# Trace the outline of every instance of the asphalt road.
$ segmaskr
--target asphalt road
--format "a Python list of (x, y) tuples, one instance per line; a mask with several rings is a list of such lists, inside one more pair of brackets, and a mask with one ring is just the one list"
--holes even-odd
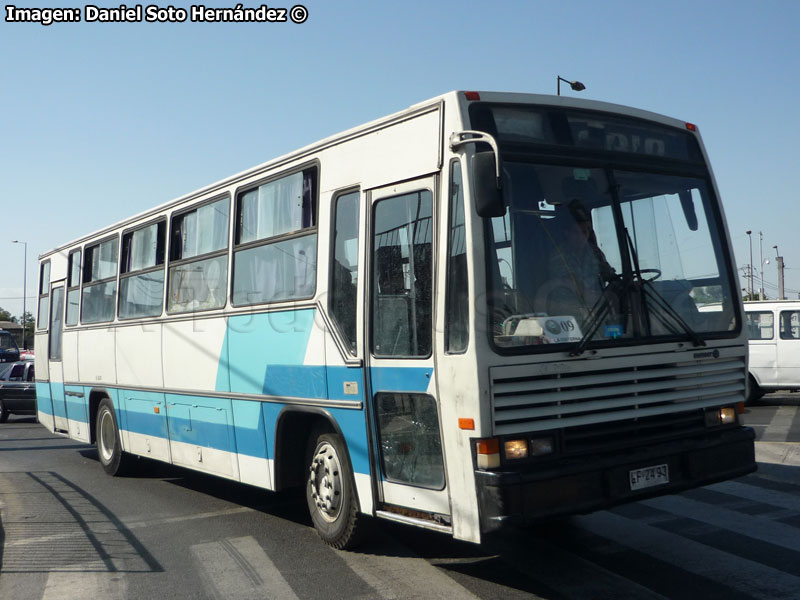
[(743, 419), (758, 431), (759, 472), (736, 480), (532, 528), (508, 531), (480, 546), (457, 542), (445, 536), (382, 522), (370, 522), (371, 540), (357, 552), (337, 552), (321, 544), (310, 524), (301, 498), (271, 493), (162, 464), (145, 463), (132, 478), (106, 477), (92, 447), (51, 434), (31, 419), (13, 416), (0, 430), (0, 599), (41, 600), (172, 598), (178, 599), (325, 598), (444, 598), (653, 599), (657, 598), (798, 599), (800, 587), (800, 468), (798, 407), (800, 394), (774, 395), (748, 409)]

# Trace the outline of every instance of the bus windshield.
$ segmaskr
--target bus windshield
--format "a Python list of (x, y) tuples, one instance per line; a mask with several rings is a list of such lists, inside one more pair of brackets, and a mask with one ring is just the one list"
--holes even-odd
[(507, 160), (503, 163), (506, 209), (505, 215), (487, 221), (489, 293), (492, 337), (496, 347), (545, 351), (544, 344), (564, 344), (576, 354), (589, 345), (596, 347), (674, 339), (687, 340), (699, 346), (708, 335), (724, 335), (739, 329), (719, 218), (715, 212), (710, 190), (704, 178), (661, 174), (607, 167), (562, 165)]

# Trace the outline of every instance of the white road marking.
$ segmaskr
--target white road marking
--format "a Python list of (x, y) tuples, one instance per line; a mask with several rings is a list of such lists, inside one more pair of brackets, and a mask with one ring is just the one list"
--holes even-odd
[(71, 571), (67, 572), (53, 571), (48, 576), (45, 588), (41, 600), (84, 600), (88, 598), (95, 598), (107, 600), (125, 600), (127, 593), (127, 583), (123, 574), (117, 573), (82, 571)]
[(800, 582), (799, 578), (774, 568), (710, 547), (656, 527), (632, 520), (606, 512), (581, 517), (576, 520), (579, 526), (597, 535), (613, 541), (624, 547), (643, 553), (670, 564), (687, 572), (695, 574), (758, 599), (769, 600), (796, 600)]
[(772, 442), (785, 442), (791, 430), (792, 423), (797, 413), (797, 406), (779, 406), (761, 437), (761, 441)]
[(198, 564), (198, 571), (202, 576), (207, 589), (219, 600), (250, 600), (254, 598), (278, 598), (282, 600), (292, 600), (298, 597), (273, 563), (253, 537), (247, 536), (191, 546), (191, 550)]
[[(356, 575), (376, 591), (379, 597), (386, 600), (395, 599), (458, 599), (473, 600), (478, 598), (425, 559), (418, 557), (404, 556), (410, 553), (405, 547), (382, 554), (370, 554), (346, 551), (337, 551), (338, 555)], [(395, 544), (390, 540), (384, 540), (381, 547)]]
[(736, 481), (728, 481), (710, 486), (707, 488), (748, 500), (776, 507), (800, 512), (800, 495), (791, 494), (768, 489)]
[(734, 532), (747, 537), (769, 543), (796, 552), (800, 552), (800, 537), (796, 528), (765, 518), (757, 516), (750, 516), (745, 518), (739, 513), (720, 506), (703, 503), (679, 496), (665, 496), (643, 501), (644, 504), (677, 516), (689, 518), (720, 529)]

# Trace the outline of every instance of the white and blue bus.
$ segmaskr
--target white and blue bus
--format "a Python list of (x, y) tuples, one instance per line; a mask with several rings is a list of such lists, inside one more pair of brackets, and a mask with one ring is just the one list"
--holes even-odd
[(271, 490), (304, 487), (312, 520), (323, 540), (340, 549), (357, 543), (365, 515), (404, 522), (475, 542), (500, 526), (578, 513), (739, 476), (755, 469), (753, 431), (740, 425), (738, 411), (746, 392), (747, 340), (729, 236), (715, 183), (696, 126), (641, 110), (572, 98), (506, 93), (451, 92), (281, 157), (42, 254), (36, 339), (38, 418), (48, 429), (97, 446), (100, 463), (109, 474), (119, 474), (138, 456), (151, 458)]

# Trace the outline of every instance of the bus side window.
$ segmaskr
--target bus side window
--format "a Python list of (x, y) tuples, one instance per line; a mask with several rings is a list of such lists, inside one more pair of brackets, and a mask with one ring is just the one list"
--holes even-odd
[(39, 297), (37, 323), (37, 329), (47, 329), (49, 321), (49, 302), (50, 280), (50, 262), (49, 260), (42, 263), (40, 267), (39, 292)]
[(375, 205), (373, 300), (373, 351), (376, 356), (409, 357), (428, 356), (432, 351), (432, 196), (430, 191), (424, 190), (380, 200)]
[(446, 315), (445, 344), (447, 353), (462, 353), (466, 351), (469, 339), (468, 321), (469, 317), (468, 279), (467, 266), (465, 220), (462, 179), (460, 163), (456, 159), (451, 163), (450, 186), (450, 198), (448, 263), (446, 299)]
[(358, 275), (359, 206), (359, 192), (356, 191), (339, 196), (335, 202), (334, 249), (331, 265), (330, 311), (337, 322), (351, 353), (356, 354), (357, 279)]

